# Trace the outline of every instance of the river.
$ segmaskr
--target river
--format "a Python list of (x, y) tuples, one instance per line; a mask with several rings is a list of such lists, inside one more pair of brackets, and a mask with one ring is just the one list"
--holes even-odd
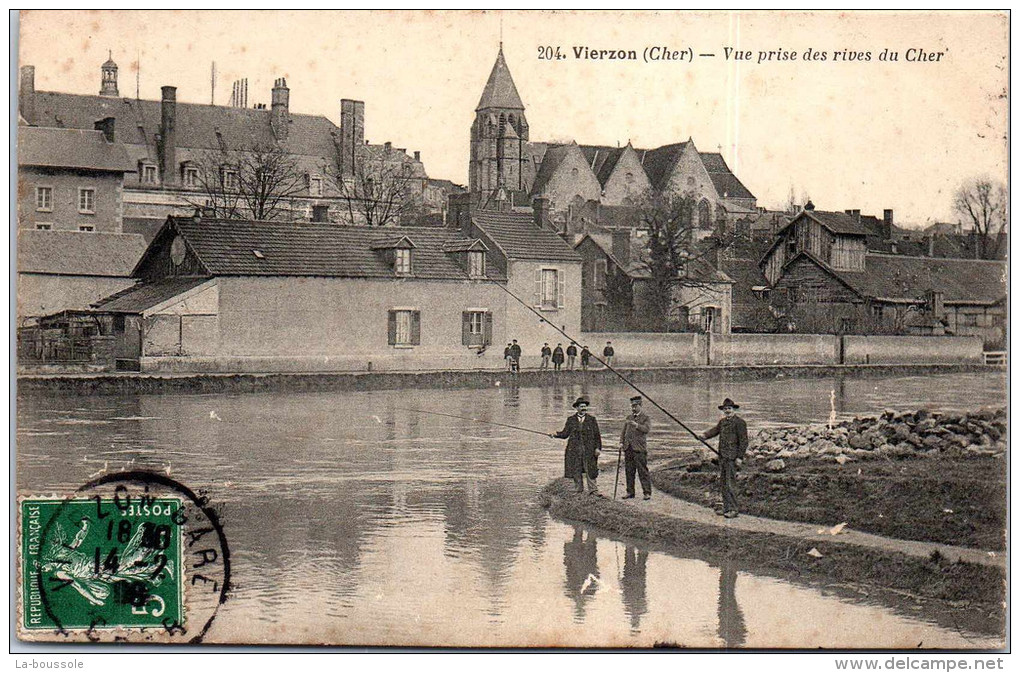
[[(562, 472), (563, 442), (523, 432), (414, 411), (424, 409), (552, 431), (560, 428), (576, 395), (587, 393), (606, 436), (616, 436), (633, 390), (624, 385), (569, 385), (526, 388), (506, 384), (488, 389), (159, 396), (27, 397), (18, 400), (17, 486), (22, 494), (65, 493), (105, 470), (148, 469), (164, 472), (193, 489), (204, 488), (222, 515), (233, 557), (233, 593), (206, 637), (211, 642), (378, 644), (637, 646), (670, 643), (704, 647), (942, 647), (994, 646), (994, 639), (938, 626), (918, 614), (756, 574), (736, 560), (711, 564), (553, 519), (537, 503), (539, 489)], [(1005, 403), (1006, 379), (1002, 374), (935, 375), (648, 384), (644, 390), (699, 431), (715, 421), (723, 397), (736, 399), (752, 433), (768, 425), (825, 421), (833, 409), (840, 418), (885, 409), (965, 409)], [(651, 446), (690, 447), (694, 441), (654, 410)]]

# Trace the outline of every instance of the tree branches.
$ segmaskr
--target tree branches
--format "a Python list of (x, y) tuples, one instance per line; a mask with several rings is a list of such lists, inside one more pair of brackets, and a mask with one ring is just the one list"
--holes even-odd
[(979, 256), (985, 259), (997, 259), (1007, 231), (1008, 195), (1006, 187), (987, 178), (976, 178), (967, 182), (958, 189), (954, 196), (954, 210), (970, 224), (978, 238)]

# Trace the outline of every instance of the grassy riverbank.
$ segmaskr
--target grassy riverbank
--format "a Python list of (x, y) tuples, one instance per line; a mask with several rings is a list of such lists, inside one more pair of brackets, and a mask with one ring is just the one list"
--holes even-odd
[[(742, 512), (762, 517), (830, 526), (845, 522), (850, 528), (894, 538), (927, 541), (999, 551), (1005, 549), (1007, 483), (1005, 461), (1003, 457), (938, 455), (916, 456), (836, 463), (830, 458), (786, 459), (783, 472), (768, 472), (765, 460), (748, 460), (738, 474), (738, 496)], [(719, 469), (713, 464), (676, 461), (652, 472), (655, 488), (690, 502), (712, 507), (719, 498)]]
[[(768, 533), (751, 532), (697, 522), (639, 509), (624, 502), (574, 495), (565, 480), (557, 480), (542, 490), (542, 503), (554, 516), (590, 524), (609, 533), (666, 545), (671, 552), (712, 562), (725, 558), (736, 559), (747, 571), (820, 587), (843, 595), (876, 599), (908, 614), (921, 614), (945, 626), (989, 634), (1001, 634), (1004, 626), (1003, 594), (1005, 577), (1000, 568), (962, 562), (950, 563), (937, 555), (924, 559), (833, 542), (812, 541)], [(811, 548), (816, 548), (821, 557), (809, 555)]]

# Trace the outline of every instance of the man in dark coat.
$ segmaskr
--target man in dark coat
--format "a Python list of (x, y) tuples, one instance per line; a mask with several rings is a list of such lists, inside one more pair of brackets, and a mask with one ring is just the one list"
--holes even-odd
[(748, 435), (745, 421), (734, 413), (740, 407), (727, 397), (719, 408), (723, 413), (723, 417), (714, 427), (703, 434), (701, 438), (705, 440), (718, 436), (719, 463), (721, 472), (721, 487), (724, 507), (716, 510), (717, 514), (723, 515), (727, 518), (734, 518), (739, 515), (735, 493), (737, 466), (744, 456), (748, 445)]
[(607, 366), (611, 366), (612, 362), (615, 352), (611, 341), (607, 341), (605, 348), (603, 350), (603, 357), (604, 361)]
[(647, 436), (651, 427), (650, 419), (642, 409), (642, 396), (633, 396), (631, 400), (632, 414), (625, 420), (621, 435), (621, 450), (624, 451), (626, 472), (626, 485), (627, 493), (623, 499), (635, 498), (636, 494), (635, 489), (635, 473), (637, 473), (641, 483), (645, 500), (650, 500), (652, 492), (652, 488), (650, 476), (647, 464)]
[(580, 361), (582, 370), (587, 371), (591, 355), (590, 351), (587, 346), (583, 346), (580, 355)]
[(575, 342), (571, 342), (571, 344), (567, 347), (566, 351), (567, 361), (567, 366), (569, 370), (573, 370), (575, 365), (575, 359), (578, 353), (577, 346)]
[(564, 360), (564, 352), (562, 346), (559, 342), (556, 347), (552, 353), (552, 362), (554, 367), (554, 371), (560, 371), (562, 367)]
[(550, 360), (552, 355), (552, 349), (548, 345), (548, 343), (544, 343), (541, 349), (541, 364), (540, 369), (549, 369)]
[(602, 447), (601, 435), (597, 420), (594, 416), (587, 413), (587, 409), (590, 403), (586, 395), (577, 398), (573, 405), (577, 412), (568, 418), (563, 429), (557, 433), (550, 433), (552, 438), (568, 439), (564, 460), (564, 476), (574, 480), (577, 492), (584, 492), (584, 479), (587, 478), (589, 495), (599, 495), (597, 486), (598, 468), (598, 460)]
[(515, 338), (512, 342), (510, 349), (511, 367), (511, 371), (515, 372), (519, 371), (520, 361), (522, 353), (521, 347), (518, 344)]

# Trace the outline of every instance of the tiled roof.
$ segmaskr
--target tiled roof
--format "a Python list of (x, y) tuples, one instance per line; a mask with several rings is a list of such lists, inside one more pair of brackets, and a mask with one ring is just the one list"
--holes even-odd
[(804, 210), (788, 222), (780, 231), (784, 230), (791, 224), (801, 217), (810, 217), (834, 233), (852, 235), (865, 235), (869, 233), (867, 229), (853, 218), (845, 213), (813, 210)]
[(106, 312), (117, 313), (140, 313), (210, 280), (206, 277), (171, 277), (148, 283), (140, 284), (122, 291), (96, 302), (92, 306)]
[[(148, 147), (155, 158), (155, 139), (160, 130), (161, 101), (73, 94), (56, 92), (36, 92), (34, 102), (34, 116), (27, 121), (36, 126), (93, 130), (95, 121), (108, 117), (115, 118), (115, 135), (117, 142)], [(218, 131), (227, 149), (247, 149), (257, 144), (274, 144), (275, 140), (270, 121), (272, 111), (176, 102), (176, 143), (179, 148), (219, 150)], [(325, 117), (292, 113), (287, 140), (284, 146), (290, 153), (318, 156), (331, 156), (335, 153), (334, 136), (340, 130)]]
[[(372, 245), (381, 238), (379, 228), (347, 226), (324, 223), (288, 223), (171, 218), (174, 225), (211, 275), (308, 276), (368, 278), (395, 278), (394, 272), (383, 251), (372, 251)], [(412, 278), (465, 280), (470, 277), (455, 255), (443, 251), (444, 245), (452, 241), (468, 240), (447, 230), (416, 228), (406, 234), (415, 244), (412, 256)], [(495, 264), (488, 264), (487, 273), (491, 280), (503, 280)]]
[(619, 160), (623, 153), (625, 148), (620, 147), (581, 145), (580, 148), (593, 172), (596, 176), (600, 184), (604, 187), (608, 181)]
[(653, 188), (657, 190), (663, 189), (671, 174), (674, 166), (686, 146), (686, 142), (662, 146), (652, 150), (637, 150), (643, 166)]
[(549, 145), (546, 149), (539, 168), (532, 185), (531, 194), (536, 195), (540, 194), (547, 184), (552, 178), (560, 165), (571, 150), (571, 144), (563, 144), (561, 145)]
[(982, 303), (994, 302), (1006, 297), (1006, 262), (919, 257), (868, 253), (865, 258), (865, 272), (833, 272), (864, 296), (897, 299), (920, 299), (929, 288), (942, 292), (944, 301), (972, 301)]
[(491, 108), (506, 108), (523, 110), (524, 106), (519, 95), (504, 57), (501, 46), (478, 104), (476, 110)]
[(134, 267), (145, 251), (146, 245), (144, 238), (136, 234), (125, 234), (46, 230), (19, 230), (17, 240), (17, 267), (19, 272), (70, 275), (116, 277), (129, 278)]
[(720, 153), (700, 153), (701, 160), (709, 174), (717, 193), (725, 198), (737, 198), (754, 199), (754, 195), (748, 190), (732, 172)]
[(102, 132), (93, 130), (46, 128), (19, 126), (17, 133), (18, 164), (26, 166), (73, 168), (113, 172), (124, 172), (137, 170), (130, 160), (122, 144), (107, 142)]
[(510, 213), (494, 211), (479, 210), (472, 212), (472, 222), (487, 235), (506, 256), (512, 259), (540, 260), (582, 262), (581, 257), (561, 238), (551, 230), (538, 228), (535, 224), (533, 215), (521, 213)]
[(589, 238), (617, 267), (626, 272), (626, 266), (613, 254), (612, 238), (612, 234), (596, 233), (589, 232), (581, 236), (574, 246), (575, 249), (581, 245), (585, 238)]

